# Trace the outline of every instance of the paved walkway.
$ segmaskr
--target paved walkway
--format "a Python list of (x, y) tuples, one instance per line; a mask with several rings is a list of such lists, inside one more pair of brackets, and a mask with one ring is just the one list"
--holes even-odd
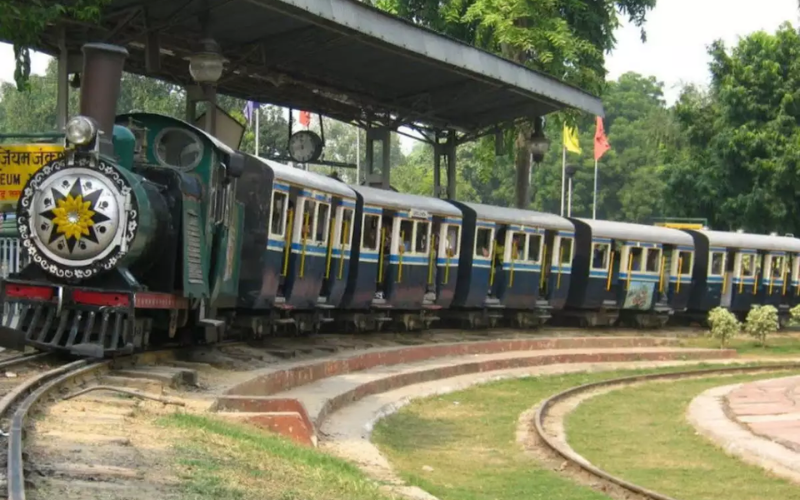
[(795, 451), (800, 452), (800, 387), (800, 376), (767, 380), (745, 384), (730, 392), (726, 399), (731, 416), (741, 423), (746, 425), (753, 433), (777, 442)]
[(743, 384), (728, 385), (707, 390), (692, 401), (688, 410), (688, 419), (700, 433), (715, 442), (727, 452), (748, 463), (762, 467), (780, 476), (800, 484), (800, 406), (800, 375)]

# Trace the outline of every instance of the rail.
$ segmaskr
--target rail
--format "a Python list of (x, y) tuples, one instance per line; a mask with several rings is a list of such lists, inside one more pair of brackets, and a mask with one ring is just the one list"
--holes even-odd
[(569, 462), (573, 463), (591, 475), (612, 483), (624, 489), (652, 500), (676, 500), (675, 498), (653, 491), (615, 476), (596, 466), (572, 449), (565, 443), (561, 443), (547, 434), (545, 422), (549, 410), (557, 403), (580, 394), (604, 387), (620, 386), (640, 382), (659, 380), (678, 379), (740, 372), (744, 373), (789, 370), (800, 368), (800, 363), (777, 363), (754, 366), (743, 366), (681, 371), (665, 373), (638, 375), (594, 382), (571, 388), (556, 394), (544, 400), (535, 413), (533, 423), (536, 434), (546, 446)]

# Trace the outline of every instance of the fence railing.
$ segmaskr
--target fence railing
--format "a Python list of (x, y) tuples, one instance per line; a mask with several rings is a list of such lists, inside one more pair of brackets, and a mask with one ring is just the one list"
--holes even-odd
[[(19, 238), (13, 237), (0, 237), (0, 275), (3, 279), (7, 278), (10, 274), (19, 272), (27, 263), (27, 254), (25, 254)], [(4, 325), (10, 314), (12, 318), (19, 319), (19, 304), (15, 305), (13, 313), (8, 303), (4, 303), (2, 312)], [(17, 326), (12, 323), (12, 327)]]

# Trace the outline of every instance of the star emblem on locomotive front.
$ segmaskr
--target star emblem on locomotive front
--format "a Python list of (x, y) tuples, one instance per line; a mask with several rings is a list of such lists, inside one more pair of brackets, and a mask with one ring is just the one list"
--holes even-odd
[[(103, 192), (102, 188), (93, 189), (91, 181), (82, 182), (81, 178), (77, 178), (69, 191), (65, 193), (53, 187), (50, 188), (50, 198), (45, 200), (45, 206), (54, 206), (51, 209), (41, 212), (40, 216), (51, 221), (52, 225), (47, 244), (51, 244), (63, 236), (71, 254), (78, 241), (85, 240), (97, 244), (99, 243), (96, 232), (96, 226), (111, 219), (97, 210), (97, 203)], [(68, 181), (65, 180), (60, 187), (65, 188), (70, 187)]]

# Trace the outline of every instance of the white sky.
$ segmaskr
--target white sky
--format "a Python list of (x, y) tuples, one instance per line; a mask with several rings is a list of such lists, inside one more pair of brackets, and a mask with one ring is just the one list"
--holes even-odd
[[(684, 83), (708, 84), (708, 57), (706, 49), (711, 42), (721, 37), (729, 47), (737, 42), (738, 38), (759, 30), (774, 32), (782, 22), (789, 21), (797, 27), (798, 21), (798, 0), (658, 0), (656, 8), (648, 14), (646, 23), (647, 43), (641, 43), (638, 29), (631, 25), (625, 25), (616, 32), (617, 48), (606, 58), (610, 79), (615, 79), (627, 71), (634, 71), (644, 75), (653, 75), (665, 84), (665, 94), (669, 105), (678, 97), (680, 85)], [(14, 62), (11, 46), (0, 43), (0, 80), (13, 81)], [(42, 74), (46, 68), (48, 56), (35, 54), (32, 59), (32, 72)], [(401, 138), (403, 149), (407, 151), (412, 147), (414, 140)]]

